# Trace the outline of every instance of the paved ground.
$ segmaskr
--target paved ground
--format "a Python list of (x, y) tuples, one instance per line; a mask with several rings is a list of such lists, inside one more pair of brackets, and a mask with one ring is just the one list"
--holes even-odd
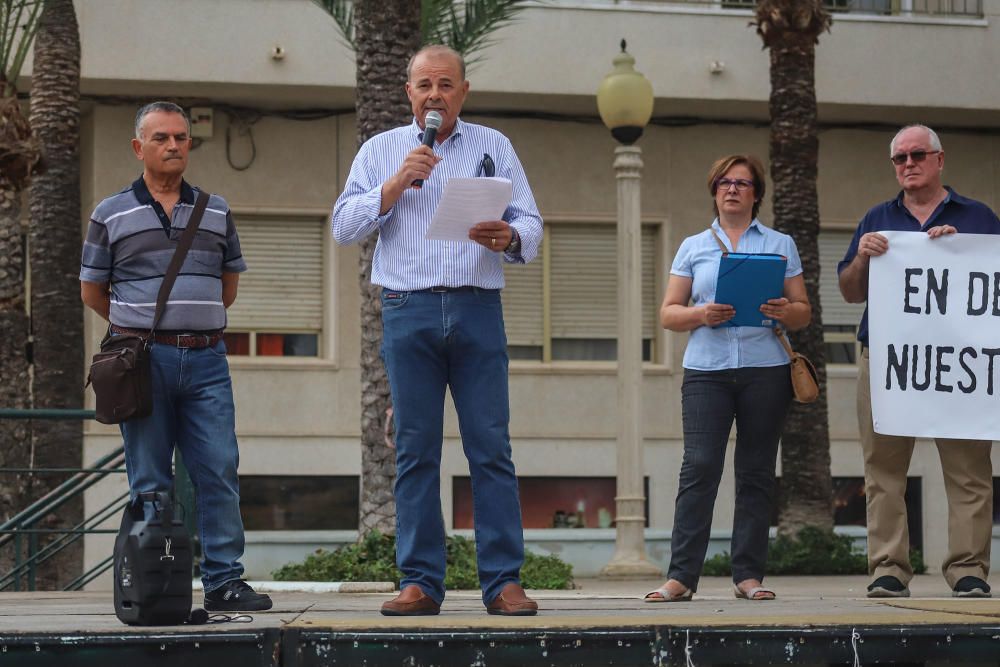
[[(693, 602), (649, 605), (640, 601), (641, 594), (659, 585), (661, 581), (627, 581), (581, 580), (573, 591), (531, 591), (543, 609), (537, 617), (507, 618), (486, 615), (478, 592), (462, 591), (449, 593), (439, 617), (387, 618), (377, 613), (381, 603), (393, 595), (386, 593), (330, 593), (274, 592), (275, 607), (268, 612), (253, 614), (253, 621), (245, 625), (226, 623), (211, 627), (224, 630), (288, 627), (372, 630), (380, 628), (474, 628), (491, 629), (637, 627), (663, 626), (706, 627), (737, 626), (760, 627), (776, 626), (813, 628), (837, 626), (1000, 625), (1000, 599), (954, 600), (941, 576), (919, 576), (911, 584), (913, 599), (897, 601), (878, 601), (865, 599), (866, 577), (769, 577), (766, 583), (779, 595), (776, 601), (756, 602), (735, 599), (728, 579), (705, 578)], [(18, 633), (149, 632), (124, 626), (114, 617), (111, 593), (73, 592), (0, 593), (0, 638)], [(188, 627), (158, 628), (159, 633), (184, 632)], [(201, 604), (200, 593), (195, 594), (195, 604)]]

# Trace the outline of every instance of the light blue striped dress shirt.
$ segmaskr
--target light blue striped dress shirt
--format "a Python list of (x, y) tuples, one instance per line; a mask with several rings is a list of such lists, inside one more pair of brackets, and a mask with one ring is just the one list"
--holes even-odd
[[(542, 222), (522, 167), (509, 140), (497, 130), (458, 120), (452, 133), (445, 141), (434, 146), (435, 153), (442, 157), (421, 189), (408, 189), (390, 210), (380, 216), (382, 184), (394, 175), (408, 153), (421, 144), (423, 133), (415, 119), (412, 124), (379, 134), (364, 143), (356, 156), (344, 189), (333, 209), (331, 225), (334, 238), (338, 244), (353, 244), (375, 231), (379, 232), (373, 260), (372, 283), (394, 290), (411, 291), (437, 286), (472, 286), (497, 290), (505, 286), (501, 262), (526, 263), (535, 257), (542, 239)], [(495, 176), (512, 180), (514, 197), (501, 218), (517, 230), (522, 241), (518, 255), (491, 251), (474, 242), (449, 242), (426, 240), (424, 236), (449, 178), (476, 176), (485, 153), (495, 162)]]
[[(683, 361), (683, 367), (691, 370), (712, 371), (748, 367), (768, 367), (789, 364), (789, 357), (769, 327), (716, 327), (700, 326), (691, 331)], [(670, 274), (692, 278), (692, 301), (695, 307), (714, 302), (718, 272), (722, 253), (710, 230), (705, 230), (699, 234), (686, 238), (678, 250), (670, 270)], [(787, 258), (785, 279), (802, 274), (802, 264), (794, 242), (790, 236), (769, 228), (754, 219), (739, 240), (736, 249), (732, 248), (728, 236), (722, 231), (717, 218), (711, 227), (731, 251), (780, 254)]]

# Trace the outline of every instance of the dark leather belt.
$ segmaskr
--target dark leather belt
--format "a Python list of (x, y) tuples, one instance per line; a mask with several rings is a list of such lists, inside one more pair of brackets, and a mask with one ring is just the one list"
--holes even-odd
[(499, 291), (498, 289), (484, 288), (473, 286), (460, 286), (456, 287), (442, 286), (434, 286), (423, 290), (417, 290), (417, 292), (444, 293), (473, 292), (490, 293)]
[(479, 288), (471, 286), (450, 287), (446, 286), (434, 286), (422, 291), (427, 291), (433, 293), (467, 292), (473, 291)]
[[(213, 347), (223, 338), (224, 332), (220, 330), (215, 332), (169, 334), (161, 333), (155, 334), (151, 340), (155, 343), (181, 348), (200, 348)], [(135, 335), (149, 340), (148, 330), (133, 329), (112, 325), (110, 326), (112, 333)]]

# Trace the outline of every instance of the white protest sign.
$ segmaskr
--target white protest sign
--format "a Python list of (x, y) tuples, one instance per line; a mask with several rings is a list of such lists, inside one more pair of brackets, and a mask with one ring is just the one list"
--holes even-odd
[(1000, 261), (1000, 235), (957, 234), (931, 239), (923, 232), (886, 232), (881, 233), (889, 239), (889, 252), (871, 260), (869, 278), (869, 346), (874, 430), (880, 434), (969, 439), (1000, 439)]

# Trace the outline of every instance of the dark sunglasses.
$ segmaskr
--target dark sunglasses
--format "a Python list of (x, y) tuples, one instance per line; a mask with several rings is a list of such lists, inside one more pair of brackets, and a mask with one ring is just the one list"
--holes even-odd
[(478, 167), (476, 175), (477, 177), (481, 176), (494, 177), (495, 171), (495, 164), (491, 157), (488, 153), (484, 153), (484, 156)]
[(891, 156), (890, 159), (895, 165), (900, 166), (906, 164), (908, 159), (912, 159), (916, 163), (923, 162), (928, 155), (940, 153), (941, 151), (936, 150), (932, 151), (916, 150), (908, 153), (902, 152)]

